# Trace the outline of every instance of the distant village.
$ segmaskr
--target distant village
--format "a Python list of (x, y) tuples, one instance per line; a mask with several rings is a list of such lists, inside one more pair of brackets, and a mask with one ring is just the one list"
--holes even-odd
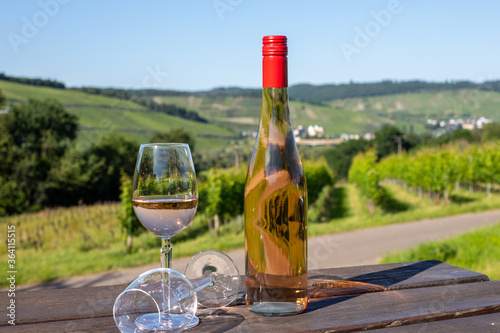
[(447, 133), (453, 132), (458, 129), (462, 129), (469, 130), (479, 129), (483, 128), (485, 124), (492, 123), (491, 119), (482, 116), (478, 118), (474, 118), (460, 119), (462, 118), (454, 119), (443, 120), (433, 119), (427, 119), (426, 123), (426, 127), (432, 130), (432, 134), (437, 137)]
[[(326, 135), (325, 130), (322, 126), (316, 124), (308, 126), (298, 125), (294, 130), (294, 135), (298, 143), (302, 142), (310, 144), (315, 140), (321, 140), (325, 144), (333, 144), (362, 138), (366, 140), (371, 140), (375, 138), (374, 133), (369, 132), (360, 134), (345, 133), (334, 136), (330, 136)], [(445, 119), (441, 120), (437, 119), (426, 119), (426, 128), (432, 131), (432, 134), (437, 137), (447, 133), (453, 132), (458, 129), (472, 130), (483, 128), (485, 124), (492, 123), (493, 120), (482, 116), (478, 118), (456, 119)], [(257, 132), (253, 130), (248, 131), (242, 131), (240, 135), (244, 136), (257, 137)]]

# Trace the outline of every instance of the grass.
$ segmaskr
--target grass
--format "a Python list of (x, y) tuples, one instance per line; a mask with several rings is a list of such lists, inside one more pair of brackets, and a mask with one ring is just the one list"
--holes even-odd
[[(118, 216), (120, 207), (120, 203), (107, 203), (90, 206), (81, 206), (66, 208), (49, 209), (36, 213), (23, 214), (18, 216), (0, 219), (0, 227), (6, 231), (8, 225), (14, 225), (16, 232), (16, 269), (18, 273), (16, 277), (17, 284), (36, 283), (50, 281), (58, 278), (104, 271), (147, 264), (159, 261), (160, 240), (151, 233), (145, 232), (134, 238), (134, 245), (132, 253), (125, 255), (123, 251), (124, 247), (124, 238), (121, 231)], [(221, 227), (221, 238), (215, 239), (207, 230), (207, 226), (203, 216), (198, 216), (183, 232), (174, 238), (175, 248), (173, 252), (175, 258), (192, 255), (203, 249), (214, 248), (225, 250), (243, 246), (243, 235), (242, 227), (235, 224), (229, 224)], [(7, 232), (1, 234), (0, 267), (7, 267)], [(0, 286), (6, 286), (6, 279), (1, 279)]]
[[(0, 219), (0, 228), (5, 231), (8, 225), (16, 225), (16, 267), (18, 271), (17, 280), (18, 284), (37, 283), (59, 278), (155, 263), (159, 260), (160, 239), (148, 232), (135, 237), (133, 250), (131, 254), (124, 255), (124, 239), (120, 228), (118, 216), (120, 206), (117, 202), (94, 205), (52, 209)], [(377, 206), (375, 216), (371, 216), (355, 186), (341, 182), (333, 192), (333, 208), (337, 213), (333, 214), (334, 218), (326, 222), (309, 221), (308, 236), (313, 236), (422, 219), (445, 216), (469, 212), (477, 212), (500, 207), (500, 196), (496, 195), (487, 196), (482, 193), (471, 194), (466, 191), (460, 193), (461, 197), (469, 198), (465, 202), (453, 203), (448, 206), (431, 203), (396, 186), (384, 185), (387, 194), (397, 199), (396, 206), (400, 206), (402, 202), (407, 207), (403, 210), (391, 208), (387, 211)], [(242, 222), (233, 221), (222, 226), (220, 238), (210, 233), (204, 216), (198, 215), (186, 229), (174, 238), (174, 258), (190, 256), (204, 249), (217, 249), (225, 251), (244, 247), (244, 240)], [(0, 235), (0, 267), (7, 267), (6, 231)], [(477, 269), (485, 273), (490, 269), (486, 266)], [(6, 280), (1, 278), (0, 286), (5, 286)]]
[(493, 226), (481, 228), (476, 230), (441, 241), (430, 242), (422, 244), (412, 249), (397, 253), (390, 254), (382, 259), (382, 263), (400, 262), (405, 261), (436, 260), (443, 261), (456, 266), (483, 273), (489, 276), (490, 280), (500, 280), (500, 223)]

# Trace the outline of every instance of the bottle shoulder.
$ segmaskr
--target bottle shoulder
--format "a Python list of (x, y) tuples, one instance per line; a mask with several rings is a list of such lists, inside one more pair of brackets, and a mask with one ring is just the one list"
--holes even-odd
[(247, 184), (251, 178), (273, 178), (278, 177), (280, 181), (289, 180), (298, 187), (305, 187), (305, 174), (296, 145), (289, 149), (283, 149), (283, 147), (275, 146), (267, 147), (257, 146), (254, 150), (250, 163), (247, 176)]

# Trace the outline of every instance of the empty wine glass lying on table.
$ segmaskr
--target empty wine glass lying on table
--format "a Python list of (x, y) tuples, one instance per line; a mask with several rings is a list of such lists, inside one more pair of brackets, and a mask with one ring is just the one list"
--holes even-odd
[[(205, 307), (221, 307), (229, 305), (237, 296), (240, 282), (239, 273), (233, 261), (224, 253), (214, 250), (207, 250), (199, 253), (192, 258), (186, 268), (186, 275), (191, 277), (191, 281), (184, 275), (172, 269), (164, 268), (153, 269), (142, 274), (131, 283), (117, 298), (114, 305), (113, 313), (116, 325), (122, 333), (155, 332), (179, 332), (184, 329), (196, 326), (199, 319), (195, 316), (198, 304)], [(175, 324), (164, 321), (167, 311), (169, 316), (175, 317)], [(150, 322), (152, 317), (156, 317), (158, 321), (157, 327), (151, 327)]]

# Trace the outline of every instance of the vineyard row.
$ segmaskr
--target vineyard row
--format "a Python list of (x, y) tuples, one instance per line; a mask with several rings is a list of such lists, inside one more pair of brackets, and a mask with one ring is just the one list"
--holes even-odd
[(489, 194), (493, 184), (500, 184), (500, 142), (487, 142), (489, 143), (466, 145), (462, 144), (448, 145), (437, 147), (425, 147), (414, 153), (405, 153), (389, 156), (378, 162), (375, 149), (359, 154), (354, 158), (349, 174), (349, 181), (355, 183), (365, 197), (377, 203), (380, 199), (383, 192), (380, 186), (380, 181), (386, 179), (401, 183), (409, 189), (418, 191), (420, 195), (424, 192), (437, 199), (442, 198), (447, 202), (451, 193), (462, 185), (466, 185), (470, 188), (484, 188)]

